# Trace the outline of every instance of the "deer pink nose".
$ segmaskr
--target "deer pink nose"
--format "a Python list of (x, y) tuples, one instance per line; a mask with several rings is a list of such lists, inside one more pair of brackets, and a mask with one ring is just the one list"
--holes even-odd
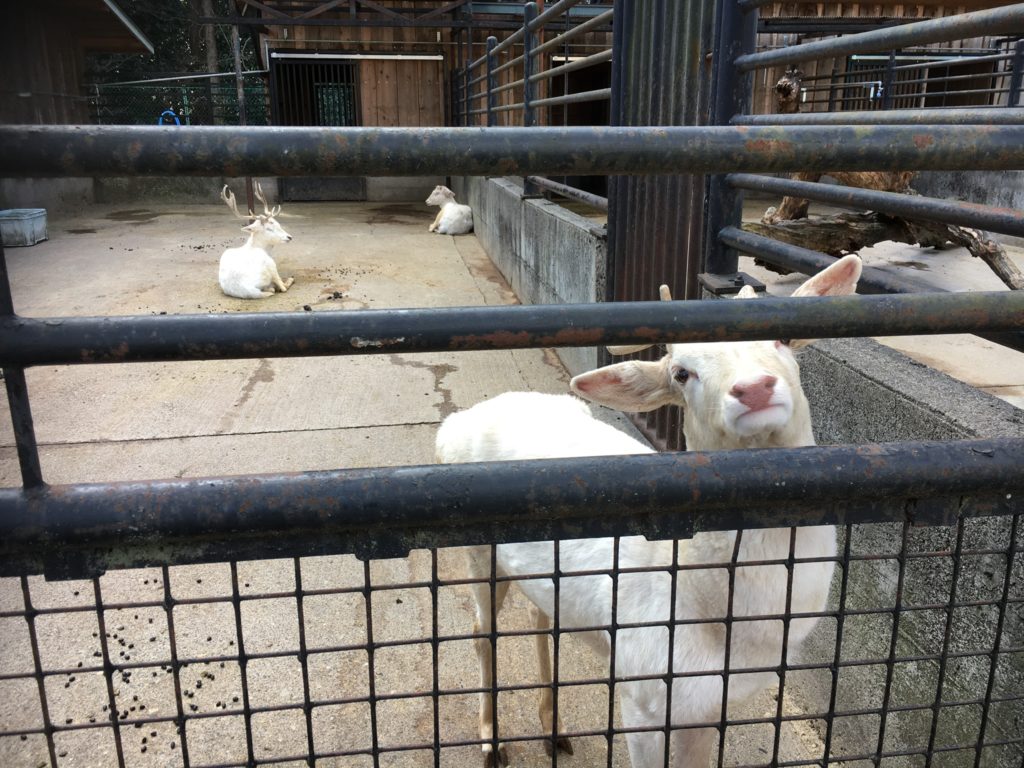
[(773, 394), (775, 385), (777, 381), (777, 377), (769, 375), (764, 375), (754, 379), (735, 383), (729, 393), (750, 410), (755, 411), (768, 407)]

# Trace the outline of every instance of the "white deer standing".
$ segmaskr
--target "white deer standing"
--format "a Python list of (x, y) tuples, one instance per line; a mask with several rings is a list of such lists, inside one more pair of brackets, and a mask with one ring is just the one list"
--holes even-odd
[(264, 207), (264, 214), (255, 214), (250, 210), (247, 217), (239, 213), (234, 195), (225, 184), (220, 197), (239, 219), (251, 221), (241, 230), (249, 235), (247, 242), (239, 247), (226, 249), (221, 257), (219, 267), (219, 281), (222, 291), (227, 295), (244, 299), (257, 299), (272, 296), (275, 291), (285, 292), (293, 284), (294, 278), (282, 279), (270, 253), (274, 245), (289, 242), (292, 238), (275, 219), (280, 212), (280, 205), (270, 209), (258, 181), (255, 185), (255, 195)]
[[(619, 683), (623, 726), (653, 729), (626, 735), (632, 768), (659, 768), (664, 765), (666, 722), (674, 727), (719, 721), (721, 715), (729, 584), (728, 563), (788, 559), (794, 529), (786, 528), (704, 533), (676, 542), (621, 538), (616, 566), (621, 569), (657, 569), (619, 574), (615, 618), (618, 624), (657, 624), (617, 630), (614, 657), (615, 678), (650, 678)], [(589, 400), (626, 411), (648, 411), (669, 403), (683, 406), (687, 450), (814, 446), (808, 402), (801, 388), (794, 350), (808, 341), (671, 344), (660, 362), (627, 361), (574, 377), (570, 388)], [(774, 672), (742, 673), (743, 669), (776, 667), (782, 660), (783, 622), (777, 619), (754, 620), (750, 617), (805, 614), (788, 622), (788, 650), (792, 655), (811, 632), (826, 604), (836, 551), (835, 530), (830, 525), (795, 529), (795, 566), (789, 597), (785, 565), (737, 566), (732, 591), (728, 699), (734, 705), (775, 684)], [(446, 418), (437, 435), (437, 459), (443, 463), (649, 453), (651, 449), (592, 417), (584, 404), (571, 397), (510, 392)], [(612, 578), (607, 575), (571, 576), (572, 571), (609, 571), (614, 567), (612, 538), (561, 541), (558, 551), (559, 581), (559, 630), (612, 625)], [(477, 650), (482, 688), (491, 688), (492, 620), (490, 547), (471, 547), (467, 563), (470, 577), (483, 580), (471, 588), (476, 610)], [(498, 545), (495, 564), (498, 577), (520, 577), (554, 572), (553, 542)], [(854, 293), (862, 265), (856, 256), (846, 256), (804, 283), (793, 296), (841, 295)], [(672, 730), (672, 765), (678, 768), (707, 768), (716, 733), (711, 727)], [(554, 613), (554, 586), (550, 577), (516, 580), (533, 605), (537, 632), (548, 633)], [(540, 719), (545, 734), (555, 734), (547, 633), (535, 636), (541, 681)], [(489, 693), (481, 694), (480, 739), (491, 741), (494, 703)], [(582, 632), (583, 640), (607, 661), (611, 659), (608, 631)], [(671, 652), (673, 678), (670, 717), (666, 711), (670, 616), (683, 623), (673, 626)], [(708, 566), (676, 572), (674, 613), (671, 606), (672, 580), (668, 572), (675, 543), (681, 566)], [(508, 765), (504, 746), (494, 756), (490, 742), (482, 745), (486, 766)], [(494, 586), (496, 617), (511, 582), (504, 580)], [(544, 745), (572, 753), (567, 737), (560, 736)], [(753, 298), (753, 290), (744, 288), (738, 298)], [(566, 733), (560, 721), (556, 733)]]

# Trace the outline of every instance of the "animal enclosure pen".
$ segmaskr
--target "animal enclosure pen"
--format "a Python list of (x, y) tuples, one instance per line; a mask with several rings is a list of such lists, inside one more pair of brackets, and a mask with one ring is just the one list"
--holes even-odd
[[(630, 765), (618, 697), (624, 686), (647, 683), (667, 691), (702, 680), (721, 698), (718, 717), (698, 722), (663, 722), (655, 733), (715, 732), (714, 757), (722, 765), (1020, 766), (1024, 750), (1024, 566), (1021, 559), (1024, 439), (1018, 437), (404, 467), (48, 486), (34, 436), (26, 367), (174, 361), (442, 352), (463, 355), (493, 349), (969, 332), (1019, 341), (1024, 325), (1024, 294), (1013, 292), (598, 304), (294, 313), (40, 318), (16, 314), (5, 261), (0, 257), (0, 351), (23, 487), (0, 489), (0, 616), (5, 634), (0, 683), (6, 702), (0, 740), (5, 757), (23, 749), (54, 765), (473, 765), (505, 743), (516, 765)], [(895, 124), (700, 127), (363, 129), (353, 128), (199, 128), (172, 134), (150, 127), (0, 127), (0, 175), (14, 177), (183, 174), (616, 175), (622, 185), (671, 174), (716, 174), (718, 196), (753, 174), (819, 169), (1024, 169), (1024, 121), (1013, 115), (1000, 125)], [(691, 572), (707, 573), (728, 591), (753, 569), (772, 569), (785, 585), (781, 610), (739, 615), (730, 600), (708, 621), (675, 614), (638, 621), (614, 602), (606, 624), (541, 629), (517, 617), (479, 634), (447, 611), (474, 580), (459, 574), (450, 547), (500, 544), (613, 536), (613, 551), (635, 534), (675, 543), (653, 573), (671, 589)], [(721, 657), (697, 672), (672, 665), (645, 679), (627, 679), (574, 653), (580, 632), (607, 631), (611, 643), (637, 629), (654, 628), (666, 638), (706, 624), (721, 636)], [(803, 558), (792, 534), (783, 556), (740, 560), (742, 537), (709, 568), (680, 563), (676, 555), (694, 533), (826, 524), (840, 527), (836, 556)], [(792, 610), (794, 582), (802, 567), (834, 562), (837, 572), (826, 608), (809, 614)], [(774, 662), (753, 668), (736, 664), (730, 637), (759, 622), (782, 628)], [(507, 650), (550, 638), (555, 675), (552, 684), (504, 665)], [(553, 572), (534, 576), (563, 586), (578, 578), (620, 585), (638, 573), (623, 567), (568, 573), (560, 568), (555, 544)], [(729, 216), (711, 220), (706, 272), (729, 275)], [(497, 646), (491, 684), (482, 686), (464, 666), (476, 641)], [(754, 675), (777, 680), (777, 693), (737, 708), (728, 695)], [(537, 725), (532, 700), (547, 690), (564, 733)], [(267, 691), (266, 670), (271, 665), (287, 666), (296, 684), (288, 697)], [(814, 639), (797, 658), (787, 654), (791, 627), (816, 619)], [(498, 701), (487, 739), (476, 729), (475, 699), (482, 694)], [(422, 607), (422, 619), (385, 633), (386, 618), (411, 601)], [(571, 738), (576, 754), (544, 753), (563, 736)], [(492, 595), (513, 580), (492, 572), (484, 582)], [(382, 559), (409, 554), (408, 570), (391, 571)], [(76, 594), (37, 579), (74, 579)], [(868, 601), (853, 598), (865, 582), (876, 586)]]

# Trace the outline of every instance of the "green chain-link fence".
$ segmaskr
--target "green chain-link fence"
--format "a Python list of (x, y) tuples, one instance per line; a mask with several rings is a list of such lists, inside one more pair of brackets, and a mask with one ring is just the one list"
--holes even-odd
[[(148, 124), (183, 125), (240, 125), (238, 99), (233, 76), (228, 76), (215, 83), (211, 79), (168, 81), (126, 84), (92, 85), (89, 89), (90, 115), (94, 123), (140, 125)], [(269, 118), (267, 87), (259, 77), (246, 77), (243, 88), (246, 122), (250, 125), (269, 125)]]

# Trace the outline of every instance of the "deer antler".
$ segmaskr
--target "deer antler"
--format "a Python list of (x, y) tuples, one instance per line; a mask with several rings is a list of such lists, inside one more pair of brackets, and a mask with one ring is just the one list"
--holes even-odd
[[(638, 352), (653, 346), (652, 344), (641, 344), (637, 345), (630, 345), (608, 346), (606, 348), (611, 355), (624, 355)], [(659, 297), (661, 301), (672, 301), (669, 285), (662, 284), (659, 288)]]
[(269, 217), (276, 217), (279, 213), (281, 209), (280, 204), (272, 209), (268, 205), (267, 201), (263, 193), (262, 188), (259, 182), (257, 181), (254, 186), (254, 192), (257, 199), (263, 203), (265, 214)]
[(228, 185), (225, 185), (221, 193), (221, 198), (238, 218), (244, 220), (251, 220), (257, 218), (251, 209), (246, 217), (238, 211), (235, 196), (229, 189)]

